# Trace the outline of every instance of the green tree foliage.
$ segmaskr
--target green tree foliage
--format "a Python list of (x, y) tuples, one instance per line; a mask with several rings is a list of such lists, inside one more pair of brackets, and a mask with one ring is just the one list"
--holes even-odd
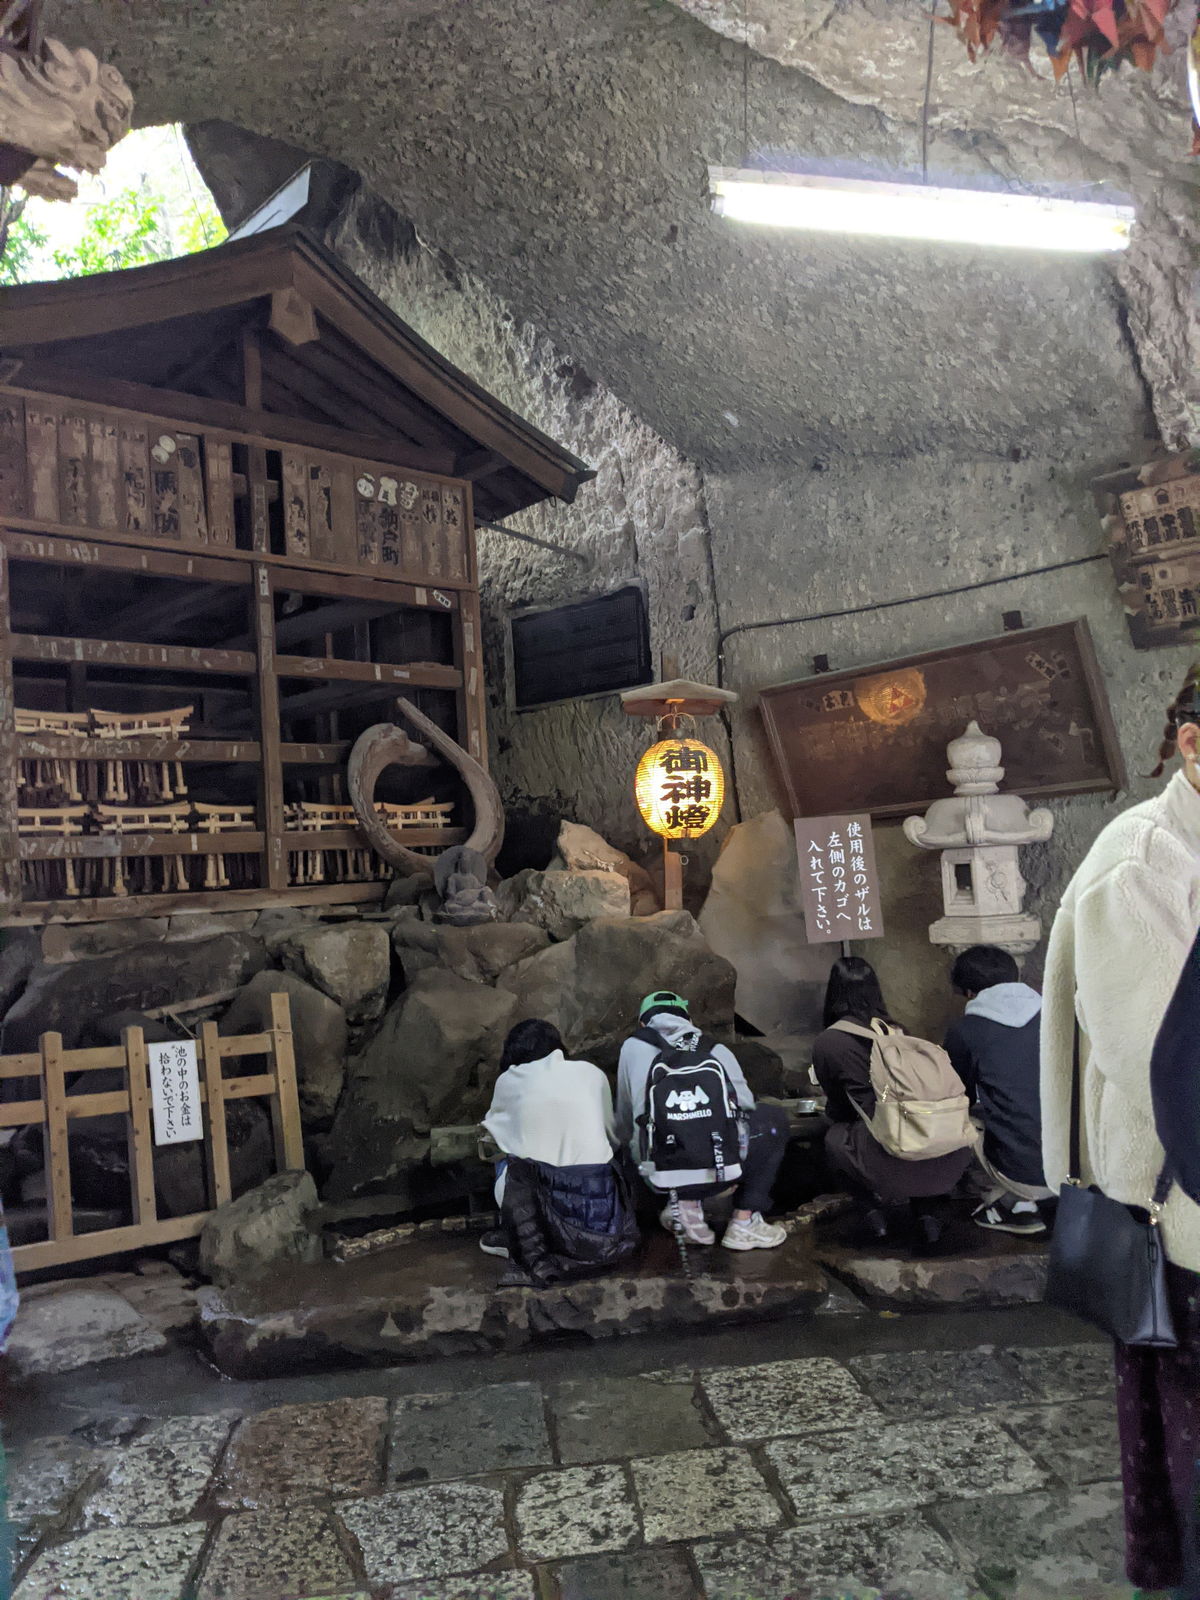
[(27, 203), (23, 196), (18, 196), (10, 189), (0, 187), (0, 287), (22, 283), (29, 274), (34, 257), (46, 244), (46, 236), (23, 214)]
[(87, 227), (74, 249), (53, 251), (53, 259), (59, 278), (74, 278), (160, 260), (168, 254), (161, 202), (135, 187), (116, 194), (111, 200), (90, 209)]
[[(6, 191), (0, 190), (0, 285), (21, 283), (36, 277), (73, 278), (170, 259), (215, 245), (225, 237), (225, 229), (207, 193), (172, 219), (166, 199), (147, 185), (128, 187), (102, 202), (88, 206), (85, 230), (73, 245), (46, 253), (47, 236), (21, 215), (23, 200), (3, 200)], [(6, 231), (5, 205), (15, 209)]]

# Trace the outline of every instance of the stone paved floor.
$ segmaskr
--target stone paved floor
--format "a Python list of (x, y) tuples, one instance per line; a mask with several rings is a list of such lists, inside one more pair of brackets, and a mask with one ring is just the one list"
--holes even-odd
[(885, 1319), (862, 1312), (804, 1324), (626, 1348), (619, 1358), (600, 1361), (594, 1348), (555, 1351), (514, 1364), (509, 1358), (239, 1386), (194, 1369), (139, 1415), (137, 1379), (115, 1363), (46, 1398), (62, 1432), (45, 1437), (16, 1409), (9, 1489), (21, 1560), (13, 1600), (620, 1600), (794, 1600), (904, 1593), (916, 1600), (1121, 1600), (1120, 1500), (1108, 1350), (1037, 1308), (1026, 1313)]

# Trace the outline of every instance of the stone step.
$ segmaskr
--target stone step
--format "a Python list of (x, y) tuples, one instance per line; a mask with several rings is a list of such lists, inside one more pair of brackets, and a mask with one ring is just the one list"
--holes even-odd
[(571, 1336), (587, 1340), (808, 1315), (824, 1307), (830, 1286), (813, 1258), (808, 1229), (777, 1250), (736, 1253), (716, 1248), (691, 1250), (697, 1276), (690, 1281), (683, 1275), (673, 1240), (661, 1231), (648, 1238), (635, 1262), (605, 1276), (546, 1288), (498, 1287), (507, 1263), (482, 1253), (473, 1235), (420, 1237), (391, 1250), (342, 1264), (328, 1261), (283, 1272), (254, 1284), (201, 1291), (200, 1333), (215, 1364), (232, 1378), (253, 1378), (349, 1366), (378, 1366), (434, 1357), (514, 1350)]
[(1020, 1305), (1042, 1300), (1049, 1252), (1048, 1235), (1027, 1238), (983, 1230), (973, 1224), (962, 1202), (947, 1202), (938, 1207), (944, 1226), (943, 1238), (934, 1249), (916, 1255), (901, 1241), (867, 1245), (862, 1239), (861, 1224), (852, 1216), (842, 1217), (817, 1229), (816, 1257), (833, 1275), (872, 1305), (910, 1309), (919, 1308)]

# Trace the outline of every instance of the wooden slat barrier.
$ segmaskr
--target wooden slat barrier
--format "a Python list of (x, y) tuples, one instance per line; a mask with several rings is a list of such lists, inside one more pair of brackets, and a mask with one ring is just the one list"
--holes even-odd
[[(121, 1046), (64, 1052), (59, 1033), (43, 1034), (38, 1052), (0, 1058), (0, 1079), (39, 1078), (39, 1098), (0, 1105), (0, 1128), (42, 1124), (47, 1181), (48, 1240), (13, 1248), (13, 1261), (19, 1273), (179, 1240), (201, 1233), (209, 1210), (177, 1218), (158, 1218), (155, 1188), (153, 1122), (147, 1048), (141, 1028), (124, 1029)], [(213, 1209), (232, 1197), (225, 1106), (228, 1101), (262, 1097), (269, 1104), (277, 1171), (302, 1170), (304, 1161), (288, 996), (278, 993), (271, 995), (272, 1027), (265, 1032), (221, 1038), (213, 1021), (203, 1024), (199, 1044), (200, 1102), (204, 1109), (204, 1158)], [(129, 1156), (130, 1224), (103, 1232), (75, 1234), (70, 1182), (69, 1124), (77, 1119), (114, 1114), (126, 1117)], [(119, 1067), (128, 1073), (125, 1089), (92, 1094), (67, 1094), (65, 1081), (76, 1073)], [(251, 1076), (224, 1078), (221, 1064), (228, 1058), (267, 1056), (269, 1069)]]

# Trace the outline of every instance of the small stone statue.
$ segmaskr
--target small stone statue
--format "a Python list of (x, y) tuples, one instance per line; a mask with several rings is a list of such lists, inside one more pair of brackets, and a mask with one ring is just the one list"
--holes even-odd
[(1041, 937), (1041, 921), (1024, 911), (1025, 880), (1019, 868), (1019, 847), (1051, 838), (1055, 819), (1047, 810), (1033, 810), (1017, 795), (999, 793), (1003, 772), (1000, 741), (985, 734), (973, 720), (962, 735), (947, 746), (948, 780), (955, 788), (954, 797), (934, 801), (924, 817), (909, 817), (902, 826), (906, 837), (918, 848), (941, 851), (944, 915), (929, 927), (930, 942), (958, 952), (978, 943), (1000, 946), (1018, 958), (1032, 950)]
[(435, 922), (460, 926), (473, 926), (497, 920), (500, 914), (496, 899), (487, 884), (488, 868), (484, 856), (477, 851), (461, 845), (449, 848), (435, 860), (435, 887), (443, 902), (432, 918)]

